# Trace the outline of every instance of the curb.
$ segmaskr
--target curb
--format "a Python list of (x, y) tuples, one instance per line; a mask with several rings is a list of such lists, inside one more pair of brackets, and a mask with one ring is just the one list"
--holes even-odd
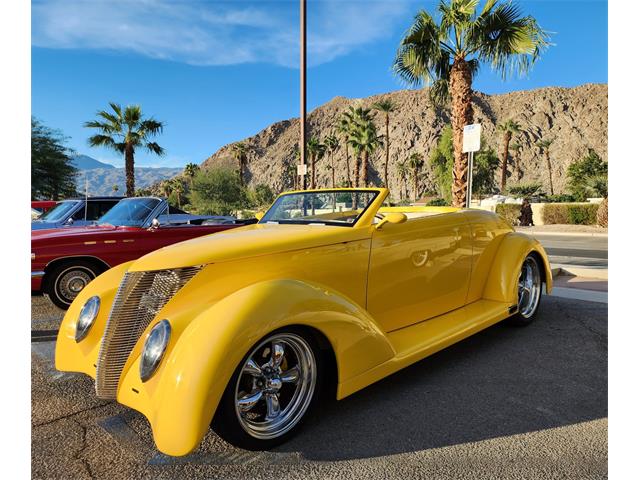
[(608, 233), (590, 232), (556, 232), (550, 231), (548, 232), (544, 231), (540, 231), (530, 230), (519, 228), (514, 229), (518, 232), (523, 233), (534, 236), (538, 235), (547, 236), (565, 236), (588, 237), (608, 237)]
[(572, 276), (604, 280), (608, 280), (608, 268), (597, 268), (562, 265), (553, 265), (552, 263), (551, 268), (553, 278), (560, 276)]

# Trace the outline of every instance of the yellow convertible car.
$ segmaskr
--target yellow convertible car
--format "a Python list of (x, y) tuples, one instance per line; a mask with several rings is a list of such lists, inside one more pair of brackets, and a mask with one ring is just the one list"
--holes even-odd
[(196, 448), (210, 427), (228, 442), (245, 449), (269, 449), (293, 435), (312, 407), (326, 391), (339, 400), (395, 372), (504, 319), (525, 326), (536, 317), (543, 288), (550, 292), (553, 283), (546, 253), (536, 240), (514, 231), (501, 218), (490, 212), (444, 207), (384, 207), (389, 190), (369, 188), (287, 192), (279, 196), (258, 223), (168, 246), (103, 273), (82, 290), (66, 313), (57, 338), (56, 366), (59, 370), (85, 373), (94, 378), (97, 396), (114, 400), (142, 412), (150, 422), (158, 450), (173, 456), (185, 455)]

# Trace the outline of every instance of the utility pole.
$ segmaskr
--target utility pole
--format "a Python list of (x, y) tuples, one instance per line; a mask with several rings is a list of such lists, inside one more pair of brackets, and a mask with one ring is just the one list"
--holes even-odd
[(306, 109), (306, 65), (307, 61), (306, 40), (306, 0), (300, 0), (300, 148), (300, 165), (298, 169), (298, 173), (301, 177), (299, 183), (304, 191), (307, 187), (306, 166), (306, 118), (307, 114)]

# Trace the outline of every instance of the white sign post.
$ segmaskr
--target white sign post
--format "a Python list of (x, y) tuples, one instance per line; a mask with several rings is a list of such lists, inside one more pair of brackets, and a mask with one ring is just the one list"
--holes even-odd
[(298, 164), (297, 167), (297, 173), (299, 176), (303, 176), (307, 175), (307, 165), (305, 164)]
[(466, 125), (463, 130), (463, 153), (468, 153), (468, 165), (466, 207), (469, 208), (471, 203), (473, 172), (473, 153), (480, 150), (481, 136), (481, 124), (472, 124), (470, 125)]

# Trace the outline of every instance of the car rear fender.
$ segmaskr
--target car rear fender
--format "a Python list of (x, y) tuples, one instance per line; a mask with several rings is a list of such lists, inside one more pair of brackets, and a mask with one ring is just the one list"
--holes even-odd
[(338, 293), (326, 287), (289, 279), (281, 279), (260, 282), (238, 290), (196, 316), (175, 341), (171, 341), (166, 357), (156, 375), (144, 384), (139, 379), (139, 357), (133, 362), (120, 384), (117, 400), (141, 412), (150, 420), (157, 447), (166, 454), (178, 456), (187, 454), (198, 445), (205, 434), (213, 417), (219, 401), (235, 369), (257, 341), (272, 331), (288, 326), (306, 326), (320, 331), (330, 343), (336, 359), (339, 383), (358, 375), (392, 358), (395, 353), (381, 329), (364, 309)]
[(507, 233), (501, 243), (487, 278), (483, 294), (484, 299), (503, 302), (517, 303), (517, 283), (524, 260), (533, 251), (543, 271), (547, 294), (551, 294), (553, 283), (551, 268), (545, 251), (541, 244), (535, 239), (527, 235), (516, 232)]

